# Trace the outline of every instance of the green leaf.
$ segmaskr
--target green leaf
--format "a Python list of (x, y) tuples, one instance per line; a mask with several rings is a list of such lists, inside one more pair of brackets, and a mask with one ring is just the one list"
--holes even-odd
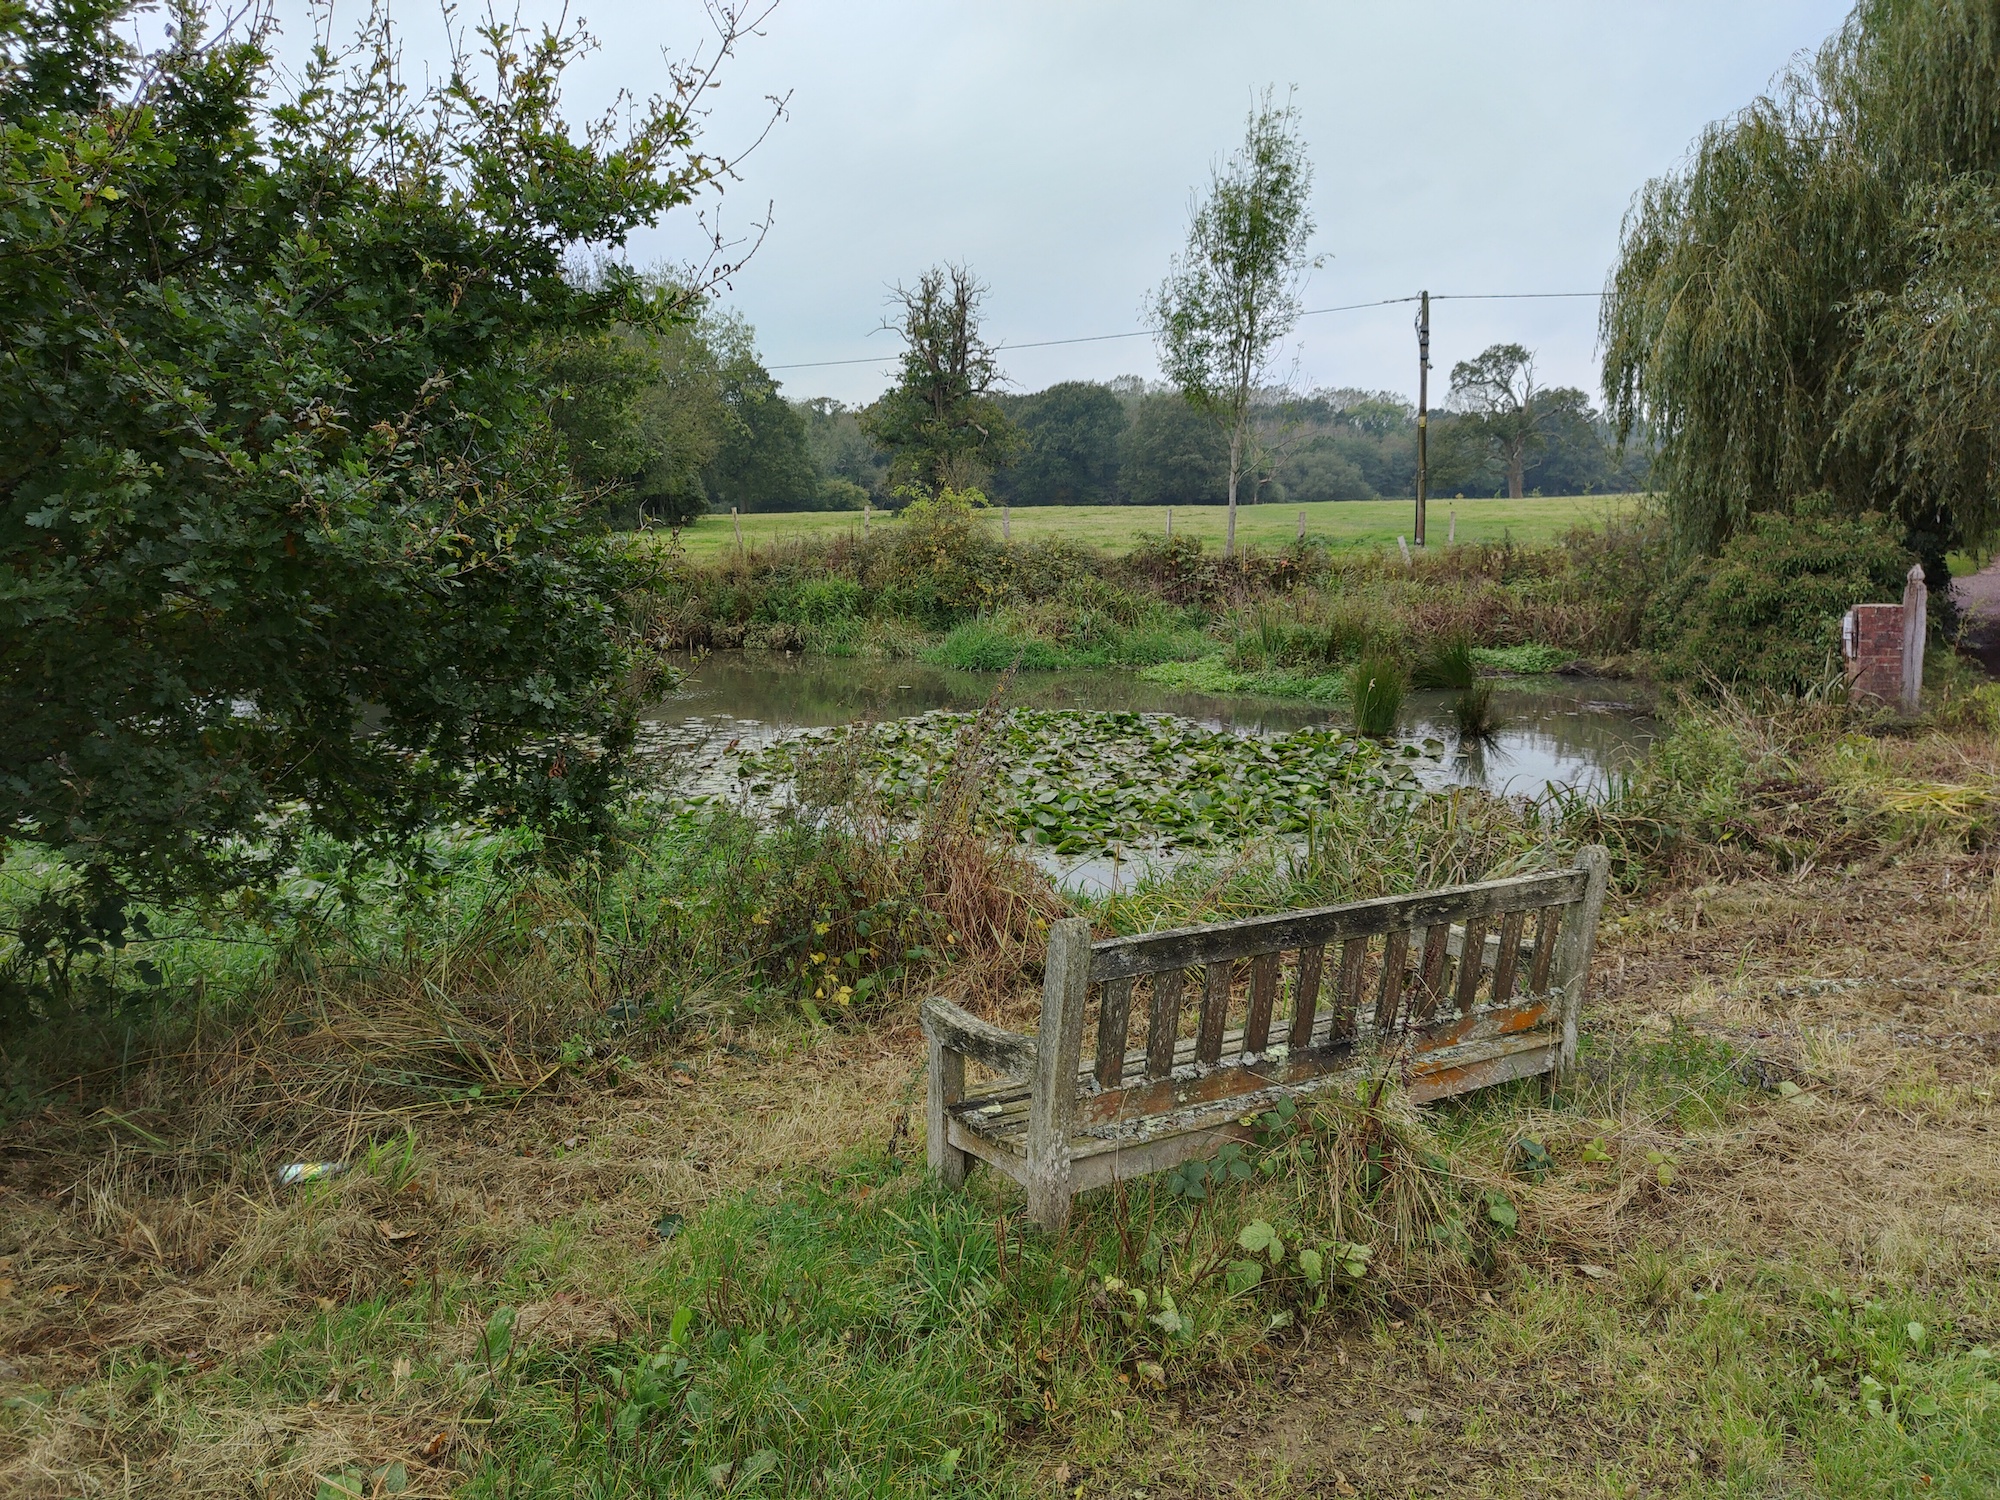
[(1515, 1205), (1503, 1194), (1492, 1192), (1487, 1195), (1486, 1210), (1488, 1218), (1505, 1233), (1511, 1233), (1518, 1227), (1519, 1215)]
[(1225, 1278), (1228, 1289), (1232, 1294), (1241, 1294), (1252, 1289), (1262, 1281), (1265, 1270), (1263, 1262), (1258, 1260), (1234, 1260), (1229, 1263)]
[(1324, 1278), (1324, 1263), (1320, 1250), (1307, 1247), (1298, 1251), (1298, 1265), (1301, 1274), (1308, 1283), (1319, 1284)]

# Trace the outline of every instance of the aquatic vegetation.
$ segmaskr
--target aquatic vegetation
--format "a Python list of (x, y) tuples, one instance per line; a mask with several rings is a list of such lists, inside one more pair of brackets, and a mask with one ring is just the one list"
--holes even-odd
[(1453, 704), (1453, 716), (1462, 742), (1492, 740), (1503, 722), (1495, 705), (1494, 690), (1490, 682), (1476, 682), (1458, 695)]
[(1363, 735), (1384, 736), (1393, 733), (1408, 683), (1403, 668), (1392, 656), (1363, 657), (1350, 673), (1350, 691), (1357, 730)]
[(1475, 665), (1508, 673), (1529, 675), (1552, 672), (1574, 658), (1574, 653), (1557, 646), (1542, 644), (1526, 644), (1506, 647), (1473, 647), (1469, 653)]
[(1188, 691), (1211, 693), (1248, 693), (1332, 703), (1347, 696), (1347, 678), (1337, 674), (1315, 674), (1283, 670), (1240, 670), (1229, 665), (1225, 656), (1214, 654), (1192, 661), (1169, 661), (1139, 671), (1142, 680)]
[[(1209, 730), (1169, 715), (1017, 709), (1005, 714), (979, 753), (986, 758), (974, 826), (1069, 854), (1108, 852), (1122, 845), (1207, 850), (1263, 834), (1304, 832), (1314, 814), (1342, 794), (1405, 794), (1417, 789), (1409, 763), (1424, 754), (1415, 747), (1388, 748), (1332, 728), (1310, 728), (1267, 740)], [(919, 808), (957, 763), (975, 715), (938, 712), (915, 718), (838, 728), (780, 743), (744, 761), (740, 773), (755, 791), (768, 791), (777, 779), (794, 776), (815, 756), (846, 749), (849, 736), (865, 736), (861, 776), (891, 812)]]
[(1419, 689), (1468, 689), (1474, 684), (1478, 669), (1473, 657), (1470, 639), (1463, 635), (1454, 635), (1431, 642), (1417, 660), (1411, 675), (1411, 683)]

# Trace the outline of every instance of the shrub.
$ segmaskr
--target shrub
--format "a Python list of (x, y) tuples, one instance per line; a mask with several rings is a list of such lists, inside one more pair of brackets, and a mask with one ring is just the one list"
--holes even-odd
[(1713, 557), (1696, 559), (1660, 596), (1648, 622), (1662, 678), (1692, 680), (1704, 679), (1797, 695), (1826, 680), (1837, 668), (1840, 620), (1847, 609), (1866, 600), (1900, 600), (1911, 558), (1884, 517), (1872, 514), (1857, 518), (1768, 513), (1757, 515)]

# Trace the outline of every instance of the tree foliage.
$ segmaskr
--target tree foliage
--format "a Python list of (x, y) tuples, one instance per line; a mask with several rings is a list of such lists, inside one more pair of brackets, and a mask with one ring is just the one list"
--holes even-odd
[(1662, 589), (1650, 606), (1648, 623), (1659, 672), (1666, 678), (1762, 688), (1786, 694), (1806, 692), (1839, 673), (1840, 619), (1855, 603), (1901, 597), (1910, 560), (1888, 518), (1874, 514), (1851, 517), (1827, 514), (1827, 496), (1804, 498), (1793, 513), (1757, 512), (1711, 557), (1697, 558)]
[(1309, 209), (1313, 168), (1299, 133), (1300, 121), (1290, 100), (1280, 109), (1268, 88), (1248, 118), (1243, 145), (1224, 163), (1212, 168), (1207, 197), (1192, 210), (1186, 245), (1152, 300), (1163, 370), (1189, 401), (1217, 413), (1228, 439), (1228, 522), (1224, 554), (1233, 554), (1236, 509), (1242, 477), (1258, 470), (1253, 400), (1270, 382), (1270, 363), (1298, 318), (1304, 275), (1317, 263), (1307, 251), (1315, 226)]
[(1629, 213), (1603, 313), (1605, 397), (1624, 434), (1645, 424), (1658, 438), (1658, 470), (1683, 543), (1713, 550), (1760, 509), (1786, 510), (1823, 491), (1841, 511), (1893, 514), (1938, 582), (1946, 548), (1995, 534), (2000, 481), (1993, 438), (2000, 400), (1993, 331), (2000, 317), (1995, 251), (2000, 212), (2000, 0), (1861, 0), (1839, 33), (1738, 115), (1706, 129), (1686, 166), (1646, 185)]
[(199, 0), (176, 9), (166, 43), (148, 55), (131, 45), (132, 0), (31, 0), (0, 12), (0, 614), (0, 832), (54, 846), (100, 895), (207, 896), (276, 876), (307, 829), (320, 829), (364, 852), (401, 848), (439, 817), (480, 811), (580, 831), (600, 819), (626, 730), (611, 612), (621, 573), (589, 516), (549, 416), (547, 350), (571, 334), (658, 321), (658, 303), (619, 269), (585, 282), (567, 272), (579, 245), (610, 249), (711, 182), (720, 167), (694, 147), (707, 71), (677, 73), (669, 96), (574, 132), (560, 114), (561, 78), (588, 38), (491, 22), (445, 80), (414, 93), (400, 83), (385, 22), (371, 21), (348, 57), (317, 48), (295, 94), (272, 105), (268, 26), (216, 30)]
[(766, 369), (756, 353), (753, 331), (741, 319), (717, 315), (705, 323), (717, 359), (722, 420), (716, 452), (704, 473), (709, 502), (718, 509), (739, 509), (745, 512), (811, 509), (817, 504), (820, 480), (809, 450), (804, 416), (780, 395), (780, 384)]
[(1020, 437), (994, 397), (1001, 380), (995, 354), (979, 333), (979, 307), (987, 290), (965, 266), (949, 265), (926, 270), (915, 287), (898, 286), (893, 294), (901, 319), (883, 326), (901, 334), (905, 344), (898, 383), (861, 414), (861, 427), (891, 455), (894, 476), (939, 491), (977, 488), (993, 470), (1013, 458)]
[(1015, 504), (1115, 504), (1119, 475), (1119, 445), (1129, 421), (1125, 405), (1105, 384), (1088, 381), (1065, 381), (1025, 397), (1003, 398), (1002, 403), (1023, 434), (1020, 457), (995, 486), (996, 496)]
[(1492, 445), (1504, 464), (1510, 499), (1523, 496), (1526, 464), (1531, 450), (1541, 445), (1541, 426), (1547, 414), (1544, 388), (1535, 380), (1534, 355), (1519, 343), (1494, 344), (1470, 360), (1457, 362), (1452, 371), (1450, 405), (1473, 419), (1477, 431)]

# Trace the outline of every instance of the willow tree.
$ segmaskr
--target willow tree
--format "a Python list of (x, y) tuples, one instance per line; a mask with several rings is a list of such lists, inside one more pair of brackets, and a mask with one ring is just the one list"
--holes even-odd
[(1254, 466), (1257, 431), (1252, 405), (1256, 394), (1269, 383), (1272, 361), (1297, 321), (1304, 276), (1316, 263), (1306, 249), (1315, 227), (1309, 209), (1312, 173), (1293, 104), (1277, 107), (1267, 89), (1249, 117), (1242, 147), (1212, 171), (1208, 196), (1192, 209), (1187, 242), (1153, 299), (1162, 367), (1191, 403), (1216, 415), (1227, 435), (1229, 454), (1225, 555), (1233, 555), (1238, 498), (1243, 475)]
[(1622, 438), (1649, 429), (1659, 446), (1655, 469), (1682, 542), (1712, 551), (1757, 511), (1824, 506), (1891, 513), (1936, 579), (1946, 550), (2000, 530), (2000, 444), (2000, 184), (2000, 0), (1862, 0), (1836, 35), (1740, 113), (1705, 129), (1684, 166), (1647, 184), (1628, 213), (1602, 316), (1605, 394)]

